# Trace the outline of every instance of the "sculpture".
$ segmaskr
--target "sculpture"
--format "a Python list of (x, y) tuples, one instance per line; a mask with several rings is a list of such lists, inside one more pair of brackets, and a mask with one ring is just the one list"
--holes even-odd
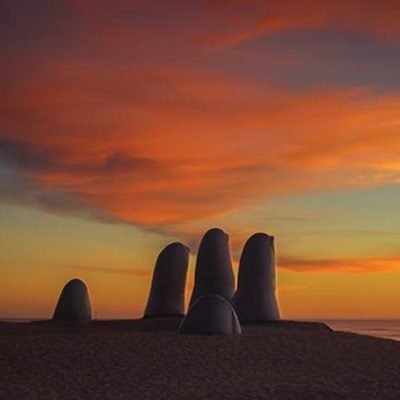
[(64, 286), (56, 306), (52, 320), (79, 321), (88, 321), (92, 319), (91, 312), (91, 306), (87, 288), (84, 282), (78, 279), (73, 279)]
[(234, 292), (234, 278), (231, 261), (229, 246), (229, 239), (228, 234), (217, 228), (207, 231), (202, 240), (198, 251), (195, 274), (195, 282), (193, 291), (190, 302), (191, 306), (200, 297), (204, 295), (211, 294), (219, 295), (230, 301)]
[(241, 322), (250, 322), (275, 321), (280, 319), (278, 303), (276, 298), (275, 279), (275, 261), (274, 238), (264, 233), (257, 233), (249, 238), (244, 247), (240, 260), (238, 280), (238, 288), (232, 300), (232, 303)]
[(231, 304), (221, 296), (217, 295), (206, 295), (198, 298), (191, 307), (186, 316), (179, 327), (178, 332), (182, 334), (218, 335), (232, 335), (241, 333), (240, 323), (236, 314)]
[(189, 259), (189, 249), (181, 243), (172, 243), (162, 250), (157, 259), (152, 281), (150, 293), (144, 315), (145, 317), (168, 316), (178, 316), (184, 314), (184, 300), (186, 279)]

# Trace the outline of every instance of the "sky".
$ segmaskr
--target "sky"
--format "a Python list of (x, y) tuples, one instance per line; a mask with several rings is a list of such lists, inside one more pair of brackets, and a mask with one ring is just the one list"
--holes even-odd
[(210, 227), (220, 227), (229, 234), (235, 272), (244, 242), (253, 232), (266, 232), (276, 237), (279, 301), (283, 318), (400, 318), (400, 6), (397, 0), (349, 0), (345, 2), (306, 0), (186, 0), (44, 1), (12, 0), (0, 2), (0, 226), (0, 318), (51, 317), (60, 289), (70, 278), (79, 277), (88, 284), (96, 318), (129, 318), (142, 316), (157, 255), (165, 245), (178, 240), (191, 247), (191, 263), (186, 296), (191, 292), (196, 254), (201, 237)]

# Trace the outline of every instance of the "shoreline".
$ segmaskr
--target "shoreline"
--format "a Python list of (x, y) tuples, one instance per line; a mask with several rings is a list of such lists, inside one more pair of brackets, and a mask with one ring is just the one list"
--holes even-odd
[[(336, 332), (343, 332), (352, 333), (364, 336), (368, 336), (376, 338), (380, 338), (389, 340), (400, 341), (400, 319), (348, 319), (306, 319), (302, 320), (298, 319), (281, 320), (281, 322), (286, 322), (290, 321), (294, 323), (322, 323), (326, 325)], [(0, 324), (5, 323), (17, 324), (32, 323), (39, 323), (52, 321), (47, 318), (0, 318)], [(101, 319), (93, 319), (91, 323), (115, 323), (140, 321), (142, 318), (105, 318)]]

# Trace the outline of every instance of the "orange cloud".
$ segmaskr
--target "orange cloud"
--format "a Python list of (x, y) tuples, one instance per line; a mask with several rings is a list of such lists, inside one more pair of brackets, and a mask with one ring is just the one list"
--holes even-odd
[[(299, 191), (349, 186), (361, 186), (391, 183), (399, 179), (396, 160), (393, 155), (400, 151), (400, 142), (398, 138), (400, 101), (399, 93), (378, 93), (368, 87), (347, 89), (324, 88), (298, 93), (248, 79), (194, 71), (152, 71), (108, 76), (99, 71), (89, 77), (85, 71), (71, 70), (76, 82), (74, 91), (60, 79), (56, 69), (48, 79), (40, 82), (40, 97), (36, 86), (21, 85), (10, 97), (4, 99), (1, 105), (8, 129), (3, 130), (0, 154), (3, 164), (16, 168), (39, 187), (77, 196), (82, 202), (124, 221), (157, 228), (231, 212), (258, 198)], [(153, 90), (147, 83), (155, 80), (160, 90)], [(27, 116), (21, 119), (14, 118), (17, 111)], [(107, 92), (110, 85), (119, 91)]]

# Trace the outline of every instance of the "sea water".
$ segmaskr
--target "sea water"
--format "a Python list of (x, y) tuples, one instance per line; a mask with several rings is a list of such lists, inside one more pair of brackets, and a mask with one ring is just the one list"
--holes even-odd
[(355, 333), (359, 334), (396, 340), (400, 341), (400, 320), (324, 320), (324, 322), (334, 330), (337, 331), (343, 331)]

